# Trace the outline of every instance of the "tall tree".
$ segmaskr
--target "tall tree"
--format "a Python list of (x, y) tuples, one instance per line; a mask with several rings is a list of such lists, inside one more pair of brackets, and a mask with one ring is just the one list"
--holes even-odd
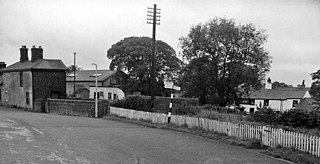
[[(151, 72), (152, 39), (148, 37), (128, 37), (116, 43), (109, 49), (107, 53), (107, 57), (112, 60), (110, 65), (110, 69), (123, 70), (128, 73), (131, 79), (126, 88), (126, 91), (129, 92), (139, 91), (143, 94), (149, 95), (150, 93)], [(173, 48), (163, 41), (157, 40), (156, 43), (155, 69), (156, 79), (156, 95), (163, 95), (163, 80), (172, 78), (173, 74), (181, 69), (182, 64), (181, 60), (176, 57), (176, 54)]]
[(320, 70), (316, 71), (318, 72), (311, 73), (312, 80), (316, 80), (313, 82), (312, 82), (311, 86), (310, 91), (309, 91), (313, 98), (319, 101), (320, 101)]
[[(266, 72), (268, 72), (270, 68), (271, 58), (262, 46), (266, 41), (267, 36), (264, 34), (264, 30), (256, 28), (253, 24), (237, 25), (233, 19), (219, 18), (215, 18), (205, 23), (197, 25), (192, 27), (187, 37), (180, 38), (183, 55), (189, 62), (188, 67), (197, 67), (197, 65), (205, 61), (200, 59), (206, 58), (206, 64), (210, 70), (206, 71), (206, 75), (201, 74), (203, 71), (196, 68), (190, 69), (185, 69), (184, 76), (188, 77), (192, 74), (200, 79), (206, 77), (207, 81), (201, 85), (194, 86), (201, 90), (206, 92), (207, 96), (203, 103), (211, 103), (223, 106), (230, 104), (237, 103), (242, 95), (251, 88), (258, 88), (262, 86), (260, 82), (264, 77)], [(197, 90), (194, 88), (186, 87), (186, 93), (192, 93), (191, 90)], [(197, 96), (197, 93), (193, 92), (193, 96)], [(199, 71), (197, 73), (193, 72), (197, 70)], [(194, 62), (198, 62), (198, 64), (194, 64)]]

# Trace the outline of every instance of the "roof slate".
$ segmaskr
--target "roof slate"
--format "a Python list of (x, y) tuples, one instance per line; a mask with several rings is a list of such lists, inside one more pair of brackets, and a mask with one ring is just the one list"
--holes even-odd
[[(95, 76), (92, 75), (94, 75), (96, 70), (83, 70), (79, 71), (76, 71), (76, 81), (81, 81), (94, 82), (95, 80)], [(96, 78), (98, 79), (96, 80), (100, 81), (104, 81), (111, 76), (116, 73), (116, 71), (108, 70), (97, 70), (97, 74), (102, 74)], [(72, 76), (67, 76), (66, 80), (67, 82), (74, 81), (74, 77)]]
[(51, 59), (39, 59), (33, 62), (30, 61), (20, 62), (15, 63), (7, 67), (0, 70), (0, 72), (12, 72), (16, 71), (33, 70), (37, 70), (35, 69), (44, 70), (59, 70), (64, 71), (68, 70), (68, 69), (61, 60)]
[(277, 100), (294, 99), (299, 99), (303, 98), (306, 93), (309, 89), (310, 88), (286, 88), (268, 89), (263, 89), (265, 88), (258, 90), (249, 92), (248, 98), (255, 99), (272, 99)]

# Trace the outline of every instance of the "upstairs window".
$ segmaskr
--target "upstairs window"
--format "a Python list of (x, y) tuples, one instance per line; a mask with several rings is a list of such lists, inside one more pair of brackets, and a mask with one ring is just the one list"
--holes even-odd
[(267, 99), (265, 100), (264, 101), (264, 106), (269, 106), (269, 100)]
[(20, 87), (23, 87), (23, 72), (20, 72)]
[(298, 100), (293, 100), (293, 102), (292, 107), (296, 107), (298, 104)]

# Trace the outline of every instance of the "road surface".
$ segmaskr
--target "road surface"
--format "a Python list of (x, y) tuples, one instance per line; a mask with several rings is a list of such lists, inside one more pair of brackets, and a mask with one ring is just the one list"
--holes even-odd
[(153, 164), (177, 164), (181, 163), (194, 164), (217, 164), (221, 163), (226, 164), (285, 164), (285, 161), (279, 160), (248, 150), (238, 147), (192, 135), (174, 131), (159, 129), (155, 129), (142, 126), (102, 119), (66, 116), (26, 112), (8, 108), (0, 107), (0, 163), (59, 163), (74, 164), (72, 163), (87, 164), (103, 163), (110, 164)]

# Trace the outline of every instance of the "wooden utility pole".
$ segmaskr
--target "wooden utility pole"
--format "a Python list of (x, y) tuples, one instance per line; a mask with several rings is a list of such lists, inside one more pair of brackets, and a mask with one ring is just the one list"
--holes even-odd
[(147, 23), (153, 25), (152, 40), (152, 54), (151, 71), (151, 84), (150, 86), (152, 107), (154, 107), (155, 91), (155, 55), (156, 49), (155, 51), (156, 37), (156, 25), (160, 25), (160, 9), (157, 9), (157, 5), (155, 3), (153, 8), (149, 8), (148, 6), (148, 14)]
[(75, 94), (76, 90), (76, 52), (74, 52), (74, 67), (73, 65), (74, 73), (74, 93), (73, 95), (75, 98), (76, 94), (75, 96), (76, 92)]

